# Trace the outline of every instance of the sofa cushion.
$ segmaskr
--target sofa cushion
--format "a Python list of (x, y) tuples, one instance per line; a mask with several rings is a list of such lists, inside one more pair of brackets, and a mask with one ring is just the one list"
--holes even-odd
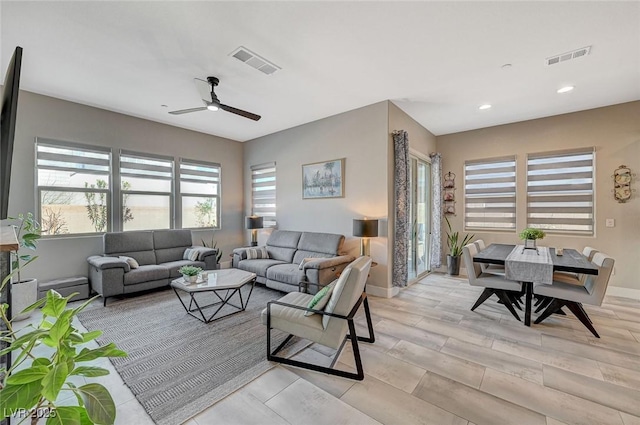
[(191, 230), (185, 229), (175, 229), (173, 230), (157, 230), (153, 231), (153, 237), (154, 247), (156, 250), (170, 248), (183, 247), (182, 251), (184, 252), (184, 248), (193, 246), (192, 239)]
[(199, 254), (198, 250), (191, 248), (187, 248), (184, 252), (182, 259), (184, 260), (195, 261), (197, 260)]
[(288, 263), (292, 262), (297, 249), (282, 247), (278, 247), (267, 245), (266, 247), (270, 258), (282, 261)]
[(123, 256), (130, 257), (136, 260), (139, 265), (157, 265), (155, 252), (152, 250), (150, 251), (136, 251), (122, 252), (111, 254), (109, 255), (118, 256)]
[(298, 245), (302, 232), (291, 231), (281, 230), (274, 230), (269, 237), (267, 241), (266, 245), (276, 247), (289, 248), (293, 249), (297, 249)]
[(129, 264), (130, 268), (131, 269), (135, 269), (139, 268), (139, 264), (134, 258), (126, 256), (120, 256), (119, 258), (124, 260)]
[(259, 276), (266, 276), (267, 270), (271, 267), (276, 265), (285, 264), (285, 262), (283, 261), (272, 259), (246, 259), (248, 260), (243, 260), (238, 263), (238, 268), (247, 271), (254, 273)]
[(300, 282), (306, 280), (304, 271), (300, 270), (297, 264), (281, 264), (277, 265), (273, 265), (267, 269), (267, 278), (273, 280), (286, 283), (297, 286)]
[(155, 265), (142, 265), (138, 268), (130, 271), (124, 274), (124, 285), (130, 285), (150, 281), (164, 279), (168, 279), (170, 274), (169, 269), (163, 266)]
[(159, 264), (174, 261), (182, 260), (185, 252), (186, 247), (175, 247), (173, 248), (156, 249), (155, 252), (157, 264)]
[(111, 255), (119, 253), (142, 251), (151, 251), (154, 249), (153, 238), (153, 232), (149, 231), (132, 231), (128, 232), (120, 232), (106, 233), (103, 235), (104, 253), (107, 255)]
[(158, 264), (161, 266), (165, 267), (169, 270), (170, 274), (169, 278), (176, 278), (182, 275), (177, 271), (183, 266), (188, 265), (202, 268), (204, 271), (205, 267), (205, 263), (200, 261), (180, 260), (169, 262)]
[(342, 248), (345, 239), (344, 235), (327, 233), (307, 232), (303, 232), (298, 243), (297, 248), (298, 250), (321, 253), (337, 256)]
[(246, 251), (246, 255), (247, 259), (268, 259), (270, 258), (267, 250), (266, 247), (253, 247), (251, 248), (247, 248)]

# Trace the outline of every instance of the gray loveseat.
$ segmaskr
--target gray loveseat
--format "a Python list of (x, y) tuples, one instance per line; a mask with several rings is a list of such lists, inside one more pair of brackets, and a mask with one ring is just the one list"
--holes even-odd
[[(269, 237), (265, 245), (269, 258), (247, 259), (247, 253), (250, 248), (236, 248), (233, 252), (233, 267), (255, 273), (257, 282), (264, 283), (268, 287), (286, 292), (298, 291), (300, 281), (305, 281), (324, 286), (335, 280), (337, 276), (355, 257), (348, 255), (340, 255), (346, 237), (338, 234), (274, 230)], [(316, 292), (314, 285), (309, 287), (310, 292)], [(304, 259), (305, 263), (301, 266)]]
[[(168, 286), (170, 281), (180, 276), (178, 269), (184, 265), (193, 265), (208, 270), (218, 268), (217, 259), (217, 249), (202, 247), (192, 246), (192, 236), (190, 230), (158, 230), (154, 231), (136, 231), (107, 233), (103, 234), (103, 256), (92, 256), (87, 259), (89, 264), (89, 279), (92, 290), (103, 296), (105, 306), (108, 297)], [(191, 248), (197, 251), (197, 257), (195, 261), (185, 260), (183, 257), (187, 248)], [(132, 268), (127, 261), (119, 256), (131, 257), (139, 263), (139, 268)]]

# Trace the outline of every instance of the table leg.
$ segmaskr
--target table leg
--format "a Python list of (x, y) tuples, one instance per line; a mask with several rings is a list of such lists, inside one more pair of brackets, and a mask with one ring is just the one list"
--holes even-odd
[(532, 290), (533, 288), (533, 282), (523, 282), (525, 293), (525, 314), (524, 323), (526, 326), (530, 326), (531, 322), (532, 296), (533, 296)]

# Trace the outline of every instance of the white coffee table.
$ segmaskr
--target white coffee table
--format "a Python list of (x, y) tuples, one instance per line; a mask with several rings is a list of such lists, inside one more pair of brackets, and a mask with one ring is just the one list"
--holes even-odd
[[(200, 279), (194, 283), (185, 283), (183, 278), (176, 279), (171, 282), (171, 286), (187, 313), (192, 316), (205, 323), (211, 322), (245, 310), (247, 306), (255, 284), (256, 274), (237, 269), (222, 269), (202, 272), (209, 275), (207, 279)], [(213, 303), (201, 306), (196, 299), (196, 294), (202, 294), (208, 292), (214, 294), (220, 300)], [(227, 305), (235, 308), (237, 310), (221, 316), (215, 316)], [(241, 289), (246, 284), (251, 284), (251, 288), (244, 302)], [(208, 319), (205, 315), (204, 309), (218, 306)], [(234, 304), (229, 301), (237, 294), (241, 305)], [(186, 303), (181, 295), (187, 293), (190, 299), (188, 303)]]

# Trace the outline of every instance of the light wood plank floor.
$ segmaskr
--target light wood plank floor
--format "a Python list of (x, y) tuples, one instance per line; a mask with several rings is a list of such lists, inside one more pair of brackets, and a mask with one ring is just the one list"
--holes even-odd
[[(600, 308), (585, 306), (602, 338), (594, 338), (572, 315), (552, 317), (542, 324), (528, 328), (518, 322), (493, 297), (473, 313), (469, 309), (482, 290), (470, 287), (466, 279), (433, 274), (391, 299), (370, 298), (376, 335), (376, 344), (361, 344), (366, 377), (363, 382), (357, 382), (290, 367), (278, 366), (188, 421), (185, 425), (241, 424), (336, 424), (539, 425), (585, 424), (600, 425), (640, 425), (640, 300), (608, 297)], [(297, 355), (302, 359), (328, 365), (334, 352), (323, 347), (313, 345)], [(338, 367), (348, 369), (353, 365), (352, 351), (345, 348)], [(364, 317), (359, 317), (360, 331), (364, 331)]]

